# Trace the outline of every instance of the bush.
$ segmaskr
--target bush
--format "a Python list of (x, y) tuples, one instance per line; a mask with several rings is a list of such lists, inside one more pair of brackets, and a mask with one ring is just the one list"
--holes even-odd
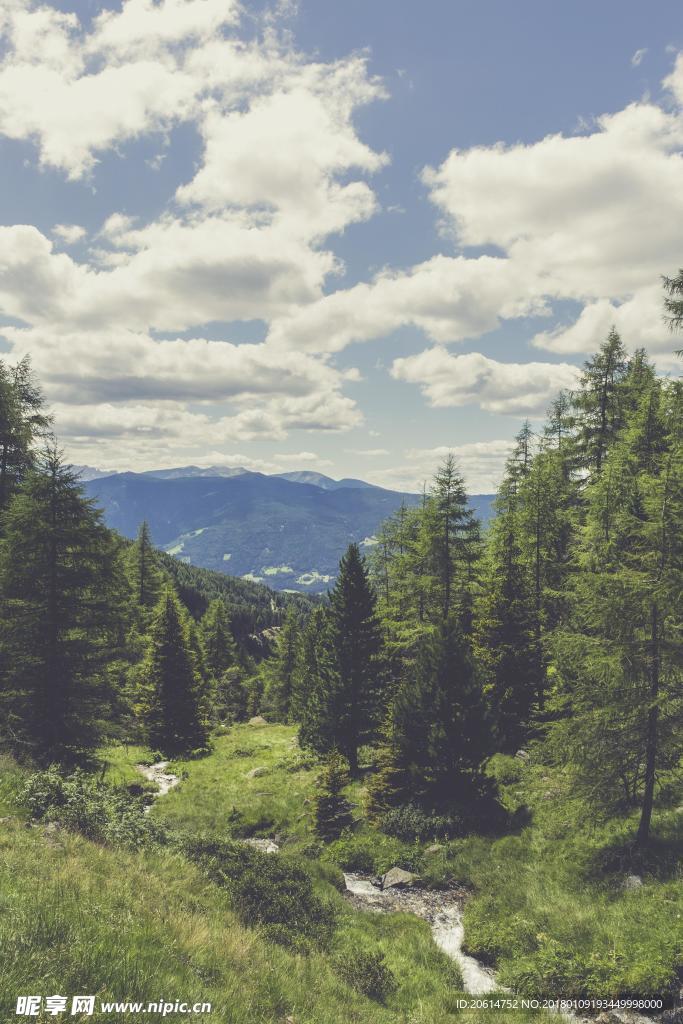
[(381, 831), (404, 841), (423, 841), (451, 838), (465, 834), (462, 822), (457, 816), (441, 816), (430, 814), (413, 804), (409, 804), (388, 810), (380, 820)]
[(384, 1002), (397, 988), (396, 978), (390, 968), (386, 965), (384, 954), (380, 951), (365, 951), (361, 950), (351, 954), (341, 955), (335, 959), (335, 972), (348, 984), (360, 993), (379, 1002)]
[(407, 844), (394, 837), (390, 837), (374, 829), (369, 829), (356, 833), (345, 832), (341, 838), (330, 844), (325, 850), (324, 857), (336, 864), (344, 870), (364, 874), (383, 874), (394, 865), (410, 871), (419, 872), (422, 868), (424, 857), (422, 850), (415, 844)]
[(165, 841), (166, 833), (162, 826), (146, 816), (144, 798), (133, 797), (127, 788), (114, 788), (80, 770), (64, 777), (54, 765), (45, 771), (35, 773), (28, 778), (23, 789), (22, 798), (33, 819), (56, 823), (65, 828), (83, 835), (90, 839), (128, 848), (139, 848), (152, 842)]
[(331, 906), (324, 902), (315, 895), (310, 875), (300, 867), (286, 862), (278, 854), (266, 854), (245, 844), (209, 839), (190, 839), (185, 844), (185, 853), (199, 864), (211, 879), (227, 888), (238, 916), (247, 925), (261, 925), (272, 940), (300, 951), (327, 944), (334, 930), (335, 914)]

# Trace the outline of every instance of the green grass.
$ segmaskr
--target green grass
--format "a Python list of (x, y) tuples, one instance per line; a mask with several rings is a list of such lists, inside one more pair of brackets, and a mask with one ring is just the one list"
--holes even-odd
[[(18, 802), (23, 774), (11, 761), (0, 761), (0, 817), (11, 816), (0, 828), (0, 1002), (10, 1019), (18, 993), (98, 992), (106, 999), (211, 1001), (217, 1009), (210, 1019), (240, 1024), (283, 1024), (289, 1015), (299, 1024), (479, 1024), (482, 1014), (457, 1010), (461, 982), (456, 966), (435, 947), (427, 923), (411, 915), (358, 913), (340, 893), (342, 867), (375, 873), (396, 863), (420, 871), (428, 884), (439, 886), (456, 879), (474, 890), (465, 912), (467, 946), (474, 955), (496, 964), (501, 983), (527, 996), (661, 995), (673, 979), (681, 954), (681, 886), (674, 860), (683, 817), (672, 810), (655, 814), (655, 842), (647, 859), (634, 863), (628, 843), (636, 821), (587, 825), (580, 832), (547, 802), (531, 828), (499, 839), (472, 836), (442, 844), (442, 851), (427, 856), (419, 844), (400, 842), (365, 826), (324, 849), (311, 832), (316, 769), (296, 746), (292, 727), (241, 725), (216, 738), (214, 751), (204, 759), (172, 762), (182, 783), (153, 806), (152, 815), (184, 835), (280, 835), (282, 857), (309, 868), (317, 893), (337, 908), (337, 926), (330, 947), (301, 955), (268, 941), (260, 929), (243, 927), (233, 912), (227, 893), (177, 852), (162, 847), (132, 853), (100, 846), (64, 832), (25, 827)], [(339, 965), (359, 955), (381, 953), (398, 984), (382, 1004), (357, 993), (339, 974)], [(121, 786), (143, 781), (134, 765), (152, 757), (145, 748), (111, 746), (102, 752), (106, 779)], [(504, 797), (511, 809), (523, 798), (533, 803), (516, 766), (499, 761), (494, 767), (504, 782)], [(487, 1010), (486, 1021), (531, 1022), (532, 1014)], [(631, 872), (643, 875), (643, 887), (626, 893), (621, 882)], [(363, 796), (357, 783), (348, 793), (358, 803)], [(152, 1013), (139, 1016), (140, 1023), (157, 1019)]]
[(147, 781), (137, 769), (137, 765), (143, 763), (151, 763), (154, 759), (151, 751), (147, 747), (133, 744), (110, 744), (99, 749), (99, 756), (102, 766), (104, 779), (110, 784), (116, 786), (139, 784), (151, 790), (156, 789), (155, 785)]
[[(236, 725), (227, 733), (216, 737), (214, 752), (204, 759), (172, 762), (170, 769), (181, 776), (182, 782), (154, 807), (153, 813), (174, 826), (193, 833), (202, 832), (224, 835), (228, 832), (242, 836), (271, 836), (278, 833), (304, 837), (312, 825), (312, 801), (317, 771), (311, 758), (303, 754), (296, 744), (296, 729), (281, 725), (258, 726)], [(265, 769), (262, 775), (250, 776), (251, 771)]]

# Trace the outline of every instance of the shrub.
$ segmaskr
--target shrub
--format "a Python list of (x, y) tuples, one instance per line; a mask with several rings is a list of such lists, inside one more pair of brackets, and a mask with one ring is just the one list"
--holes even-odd
[(404, 841), (424, 841), (448, 838), (462, 835), (465, 831), (461, 820), (456, 816), (441, 816), (428, 813), (412, 803), (387, 810), (380, 820), (381, 831)]
[(344, 796), (343, 791), (350, 781), (347, 762), (334, 750), (325, 760), (319, 783), (315, 806), (315, 826), (317, 834), (327, 840), (338, 838), (344, 830), (352, 826), (352, 818), (350, 805)]
[(335, 959), (335, 969), (337, 974), (348, 984), (360, 993), (379, 1002), (384, 1002), (397, 988), (396, 978), (391, 970), (386, 964), (384, 954), (380, 951), (365, 951), (361, 950), (350, 954), (341, 955)]
[(53, 822), (94, 840), (131, 848), (139, 848), (149, 843), (165, 841), (166, 834), (162, 826), (146, 816), (144, 798), (135, 797), (125, 788), (114, 788), (80, 770), (63, 777), (55, 765), (44, 771), (35, 773), (28, 778), (24, 787), (22, 798), (33, 819)]
[(305, 870), (284, 860), (277, 854), (267, 854), (244, 844), (211, 839), (193, 839), (185, 843), (185, 853), (198, 863), (211, 879), (227, 888), (236, 911), (243, 923), (250, 925), (260, 925), (272, 940), (301, 951), (328, 943), (334, 929), (335, 915), (333, 908), (315, 895), (310, 875)]
[(421, 870), (424, 858), (423, 852), (417, 844), (408, 844), (373, 829), (368, 829), (357, 833), (345, 833), (326, 848), (324, 856), (346, 871), (368, 874), (382, 874), (394, 866), (417, 872)]

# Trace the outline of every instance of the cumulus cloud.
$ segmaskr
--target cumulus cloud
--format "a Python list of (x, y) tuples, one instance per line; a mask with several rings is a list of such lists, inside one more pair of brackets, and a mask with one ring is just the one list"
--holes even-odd
[(67, 224), (56, 224), (52, 230), (52, 234), (60, 241), (69, 246), (77, 243), (87, 236), (87, 232), (81, 225)]
[(513, 447), (512, 440), (497, 439), (493, 440), (436, 446), (431, 448), (411, 448), (404, 451), (402, 462), (393, 468), (374, 471), (367, 476), (370, 481), (381, 486), (415, 493), (421, 491), (423, 485), (428, 484), (447, 455), (454, 454), (459, 471), (463, 474), (469, 494), (491, 493), (496, 490), (503, 473), (506, 461)]
[(502, 363), (478, 353), (455, 355), (440, 347), (434, 347), (416, 355), (395, 359), (390, 372), (394, 378), (419, 385), (432, 407), (462, 406), (476, 402), (486, 411), (519, 416), (541, 414), (545, 411), (552, 396), (564, 388), (571, 388), (576, 381), (577, 368), (565, 363), (554, 364), (537, 362), (521, 363)]

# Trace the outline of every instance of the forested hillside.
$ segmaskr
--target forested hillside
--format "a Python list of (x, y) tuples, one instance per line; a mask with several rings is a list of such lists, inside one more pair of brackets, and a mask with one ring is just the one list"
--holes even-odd
[[(681, 724), (683, 720), (683, 392), (680, 381), (659, 377), (642, 349), (629, 356), (614, 329), (585, 367), (575, 392), (558, 394), (541, 431), (522, 425), (497, 495), (493, 522), (484, 534), (453, 458), (447, 457), (418, 505), (401, 507), (384, 522), (368, 561), (355, 543), (344, 553), (330, 597), (311, 603), (180, 564), (154, 550), (144, 522), (133, 544), (109, 531), (49, 436), (49, 421), (28, 364), (0, 368), (0, 602), (0, 729), (8, 779), (4, 795), (10, 818), (49, 822), (72, 837), (59, 848), (90, 879), (89, 841), (102, 845), (117, 877), (136, 879), (142, 857), (160, 851), (150, 870), (173, 873), (174, 921), (213, 902), (238, 921), (261, 964), (271, 963), (277, 994), (266, 997), (243, 958), (239, 967), (206, 970), (217, 999), (246, 970), (259, 1015), (226, 1021), (341, 1021), (349, 997), (358, 1021), (416, 1021), (423, 987), (432, 1021), (456, 1020), (463, 981), (412, 917), (402, 931), (340, 898), (344, 872), (367, 885), (395, 866), (401, 882), (438, 899), (462, 899), (468, 951), (499, 971), (499, 984), (534, 997), (654, 999), (671, 1008), (681, 972), (680, 883)], [(181, 785), (149, 814), (137, 761), (149, 764), (163, 755)], [(311, 1001), (307, 961), (322, 974), (326, 1018)], [(31, 899), (19, 886), (6, 920), (17, 922)], [(14, 965), (27, 988), (48, 978), (36, 960), (30, 976)], [(254, 643), (254, 635), (275, 625), (271, 649)], [(278, 853), (266, 855), (244, 842), (266, 839)], [(214, 914), (207, 944), (224, 941)], [(81, 941), (80, 924), (70, 919), (72, 941)]]

